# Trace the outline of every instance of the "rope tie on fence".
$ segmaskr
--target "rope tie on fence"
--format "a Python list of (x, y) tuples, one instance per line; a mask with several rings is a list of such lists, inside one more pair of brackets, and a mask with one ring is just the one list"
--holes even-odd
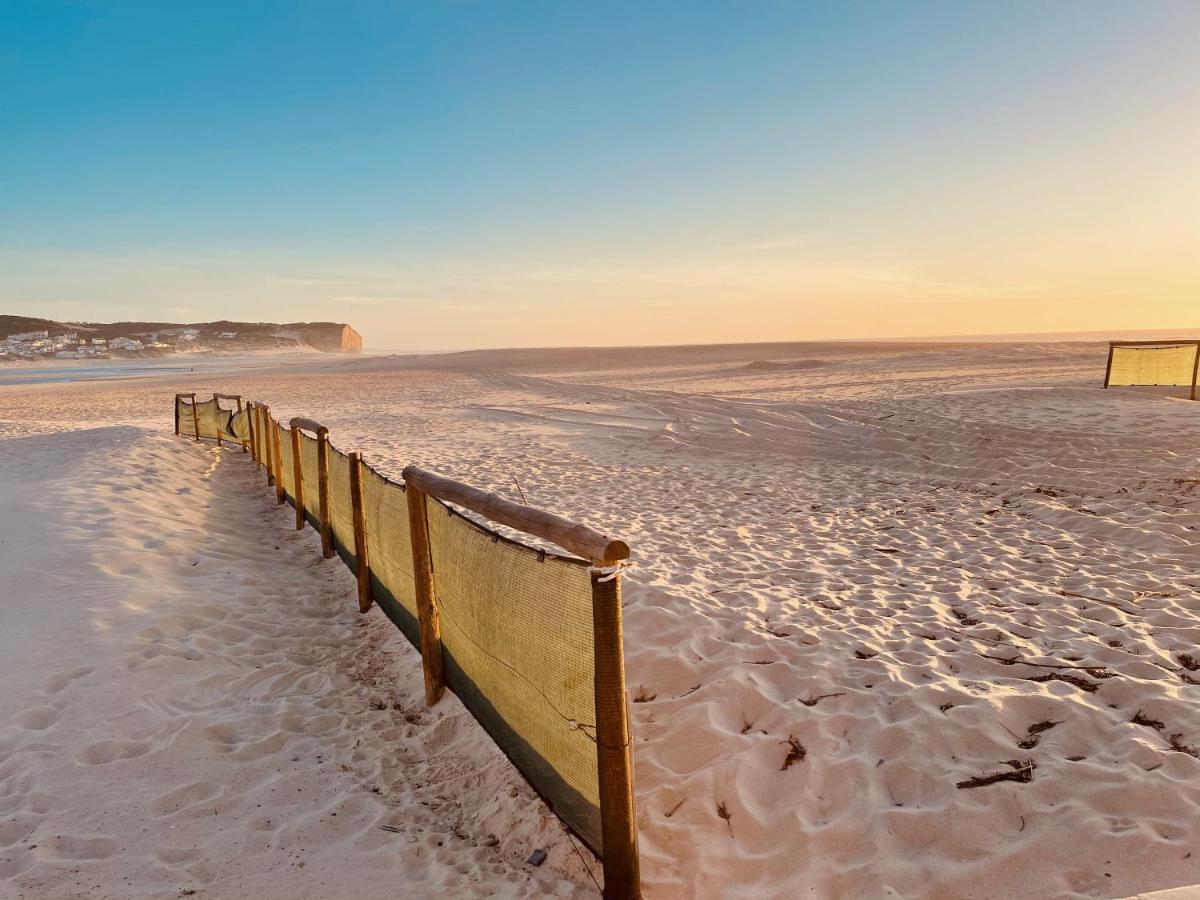
[(628, 561), (622, 560), (611, 566), (606, 567), (594, 566), (590, 566), (588, 569), (589, 574), (599, 576), (596, 580), (601, 583), (609, 582), (615, 579), (628, 565)]

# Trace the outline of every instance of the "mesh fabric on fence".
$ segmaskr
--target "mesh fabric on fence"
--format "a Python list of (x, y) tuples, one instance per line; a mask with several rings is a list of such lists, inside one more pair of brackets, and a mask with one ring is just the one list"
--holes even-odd
[(485, 530), (433, 498), (425, 498), (447, 683), (555, 812), (599, 855), (601, 851), (598, 769), (595, 728), (594, 655), (591, 583), (588, 562), (544, 554)]
[(317, 440), (302, 431), (300, 437), (300, 455), (303, 484), (304, 510), (305, 518), (314, 529), (320, 530), (320, 514), (318, 484), (319, 473)]
[(407, 504), (404, 487), (384, 477), (364, 463), (362, 475), (364, 502), (364, 516), (367, 534), (373, 599), (415, 647), (419, 647), (419, 629)]
[(350, 460), (345, 454), (331, 446), (329, 450), (329, 500), (332, 536), (335, 550), (350, 569), (357, 574), (357, 566), (350, 475)]
[(1193, 382), (1194, 370), (1198, 346), (1194, 343), (1159, 346), (1113, 346), (1111, 366), (1106, 383), (1112, 386), (1151, 385), (1168, 386), (1190, 386)]
[(249, 437), (248, 414), (246, 410), (237, 411), (221, 409), (217, 400), (208, 400), (195, 403), (193, 416), (193, 405), (176, 396), (176, 420), (179, 434), (194, 437), (197, 433), (196, 426), (198, 421), (200, 437), (214, 439), (219, 436), (223, 440), (239, 443), (246, 441)]
[(296, 494), (293, 472), (293, 458), (290, 431), (278, 423), (274, 423), (270, 426), (276, 430), (276, 437), (278, 442), (279, 454), (278, 464), (279, 468), (279, 479), (283, 487), (285, 495), (294, 505)]

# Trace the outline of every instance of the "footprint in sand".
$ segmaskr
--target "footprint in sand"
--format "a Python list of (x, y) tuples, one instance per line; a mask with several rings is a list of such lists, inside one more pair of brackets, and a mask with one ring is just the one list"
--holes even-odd
[(88, 667), (78, 668), (51, 676), (46, 682), (45, 689), (48, 693), (56, 693), (68, 686), (71, 682), (84, 677), (90, 674), (94, 671), (94, 667)]
[(150, 743), (143, 741), (105, 740), (89, 744), (82, 748), (77, 758), (85, 765), (101, 765), (117, 760), (136, 758), (148, 753), (151, 749)]
[(52, 857), (65, 860), (96, 860), (108, 858), (116, 852), (117, 844), (114, 839), (102, 837), (84, 837), (65, 835), (56, 835), (41, 842), (39, 847)]
[(19, 816), (0, 823), (0, 848), (7, 848), (24, 840), (36, 830), (39, 824), (39, 820), (29, 816)]
[(155, 858), (159, 861), (166, 865), (175, 866), (191, 862), (199, 858), (201, 854), (200, 851), (194, 848), (163, 848), (155, 853)]
[(29, 709), (20, 715), (18, 719), (19, 725), (26, 730), (37, 731), (45, 730), (57, 722), (61, 715), (61, 711), (53, 707), (43, 706)]
[(258, 741), (241, 741), (237, 733), (232, 727), (224, 725), (215, 725), (205, 729), (204, 733), (219, 754), (228, 754), (228, 758), (238, 761), (252, 761), (279, 752), (288, 742), (288, 734), (276, 733)]

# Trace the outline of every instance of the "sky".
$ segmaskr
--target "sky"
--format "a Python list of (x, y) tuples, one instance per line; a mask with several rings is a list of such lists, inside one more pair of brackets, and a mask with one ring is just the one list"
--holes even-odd
[(0, 312), (74, 321), (152, 320), (349, 321), (374, 349), (662, 344), (1151, 328), (1200, 327), (1200, 2), (655, 2), (618, 3), (430, 2), (5, 2), (0, 2)]

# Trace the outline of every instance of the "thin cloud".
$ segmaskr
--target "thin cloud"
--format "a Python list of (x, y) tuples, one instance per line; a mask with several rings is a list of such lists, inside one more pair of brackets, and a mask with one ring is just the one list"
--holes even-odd
[(776, 252), (776, 251), (794, 249), (813, 245), (822, 235), (814, 233), (806, 233), (781, 236), (752, 242), (728, 245), (722, 248), (721, 252), (725, 255), (745, 255)]

